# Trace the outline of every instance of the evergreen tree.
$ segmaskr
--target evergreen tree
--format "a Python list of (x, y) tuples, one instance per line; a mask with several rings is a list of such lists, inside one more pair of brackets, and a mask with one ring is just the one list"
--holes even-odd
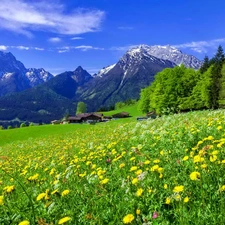
[(219, 94), (221, 87), (220, 80), (222, 76), (221, 73), (222, 68), (225, 57), (224, 55), (222, 46), (220, 45), (218, 48), (217, 52), (213, 59), (214, 63), (213, 67), (212, 68), (212, 83), (210, 93), (210, 108), (215, 109), (217, 109), (219, 106), (219, 101), (218, 103), (219, 98)]
[(207, 70), (210, 66), (210, 61), (207, 55), (206, 57), (205, 55), (203, 63), (200, 69), (200, 72), (203, 73), (207, 71)]
[(219, 81), (220, 85), (219, 97), (218, 104), (219, 102), (219, 107), (225, 108), (225, 62), (222, 67), (221, 73), (221, 77)]
[(86, 113), (87, 109), (87, 107), (85, 103), (83, 102), (78, 102), (76, 113), (76, 114), (85, 113)]

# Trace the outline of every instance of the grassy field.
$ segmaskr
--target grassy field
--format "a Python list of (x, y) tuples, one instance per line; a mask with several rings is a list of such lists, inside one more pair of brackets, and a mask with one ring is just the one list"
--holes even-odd
[[(8, 225), (15, 224), (23, 225), (34, 224), (44, 225), (51, 224), (140, 224), (225, 224), (224, 212), (225, 208), (225, 152), (224, 148), (225, 140), (225, 110), (193, 112), (171, 116), (165, 116), (152, 120), (137, 122), (133, 119), (114, 121), (93, 126), (89, 125), (42, 126), (38, 127), (21, 128), (8, 131), (1, 131), (0, 135), (11, 131), (8, 143), (3, 141), (0, 150), (0, 224)], [(17, 136), (21, 129), (28, 137)], [(16, 141), (10, 142), (10, 138), (18, 137)]]
[(124, 111), (130, 113), (130, 116), (134, 117), (141, 116), (142, 116), (142, 112), (141, 114), (137, 109), (137, 104), (133, 104), (135, 105), (127, 106), (125, 107), (120, 109), (107, 112), (103, 112), (104, 115), (109, 116), (110, 116), (117, 113)]
[[(66, 124), (62, 125), (47, 125), (27, 127), (13, 129), (5, 130), (0, 130), (0, 146), (2, 146), (8, 143), (25, 140), (39, 138), (51, 138), (51, 136), (62, 136), (78, 130), (81, 132), (85, 130), (90, 129), (90, 125), (86, 124)], [(139, 116), (142, 114), (137, 110), (137, 106), (136, 104), (131, 106), (125, 107), (119, 110), (115, 110), (107, 112), (103, 112), (104, 115), (112, 115), (119, 112), (124, 111), (129, 112), (131, 117), (129, 118), (122, 119), (111, 121), (110, 122), (110, 127), (112, 126), (113, 127), (117, 125), (117, 124), (126, 123), (131, 121), (135, 121), (137, 116)], [(94, 125), (97, 126), (105, 126), (105, 125), (101, 123)]]

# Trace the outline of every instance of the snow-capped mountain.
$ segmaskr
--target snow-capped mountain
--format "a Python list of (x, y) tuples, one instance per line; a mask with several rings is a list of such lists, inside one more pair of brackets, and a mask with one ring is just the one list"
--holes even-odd
[(52, 77), (53, 79), (53, 75), (42, 68), (38, 69), (33, 68), (29, 68), (28, 70), (27, 68), (26, 76), (29, 80), (30, 82), (30, 86), (33, 87), (40, 84), (45, 82), (51, 79)]
[[(12, 53), (8, 52), (9, 53), (0, 51), (0, 80), (5, 74), (10, 73), (14, 73), (18, 72), (24, 74), (26, 73), (26, 69), (24, 65), (14, 57)], [(6, 75), (5, 79), (7, 77)]]
[(34, 86), (38, 85), (47, 81), (53, 77), (53, 75), (43, 69), (38, 69), (32, 68), (28, 69), (19, 61), (15, 58), (12, 53), (8, 52), (4, 52), (0, 51), (0, 96), (3, 95), (10, 93), (15, 92), (21, 91)]
[(169, 45), (164, 46), (154, 45), (156, 46), (140, 45), (130, 50), (131, 54), (135, 54), (135, 52), (141, 50), (139, 49), (143, 49), (146, 53), (147, 55), (151, 55), (161, 59), (168, 60), (178, 65), (184, 64), (183, 65), (189, 68), (199, 69), (201, 67), (202, 63), (202, 61), (201, 61), (195, 57), (194, 56), (182, 53), (181, 51), (174, 47)]
[(102, 75), (106, 74), (112, 69), (113, 69), (116, 64), (112, 64), (112, 65), (105, 67), (98, 72), (95, 76), (100, 77), (102, 77)]
[[(124, 70), (128, 69), (134, 63), (136, 64), (141, 61), (148, 59), (152, 60), (152, 62), (158, 63), (161, 59), (161, 63), (165, 63), (165, 59), (171, 62), (175, 65), (179, 65), (183, 64), (185, 66), (189, 68), (199, 69), (202, 65), (202, 61), (198, 59), (194, 56), (182, 53), (181, 51), (174, 47), (169, 45), (163, 46), (157, 45), (153, 46), (143, 45), (139, 45), (137, 46), (132, 48), (127, 51), (125, 55), (121, 58), (121, 65), (124, 64)], [(102, 77), (106, 74), (107, 74), (114, 68), (116, 64), (114, 64), (109, 66), (105, 67), (99, 71), (95, 77)]]
[(120, 101), (124, 101), (128, 99), (135, 99), (139, 98), (140, 90), (145, 87), (149, 85), (154, 79), (155, 74), (161, 71), (166, 68), (171, 68), (177, 65), (169, 60), (160, 59), (149, 54), (148, 53), (145, 48), (138, 48), (132, 49), (126, 52), (120, 59), (117, 63), (102, 69), (96, 76), (82, 87), (81, 87), (76, 98), (87, 103), (91, 111), (95, 111), (101, 107), (106, 107), (111, 106)]

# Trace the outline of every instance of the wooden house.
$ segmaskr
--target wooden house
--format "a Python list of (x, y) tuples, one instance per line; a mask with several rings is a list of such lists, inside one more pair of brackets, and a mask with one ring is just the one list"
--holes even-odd
[(129, 113), (127, 112), (121, 112), (117, 113), (111, 116), (114, 118), (125, 118), (129, 117)]
[(69, 119), (67, 119), (69, 123), (76, 123), (89, 122), (87, 123), (96, 122), (100, 122), (102, 119), (102, 114), (92, 113), (81, 113), (83, 114), (79, 114), (75, 116), (71, 116), (67, 118)]

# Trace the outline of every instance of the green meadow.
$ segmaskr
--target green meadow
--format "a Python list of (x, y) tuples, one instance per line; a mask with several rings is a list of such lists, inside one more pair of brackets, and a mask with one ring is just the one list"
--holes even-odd
[(193, 112), (171, 115), (144, 121), (136, 121), (136, 116), (140, 116), (134, 108), (130, 107), (132, 117), (93, 125), (79, 125), (75, 124), (61, 125), (47, 125), (28, 127), (0, 131), (0, 224), (5, 225), (17, 224), (21, 225), (36, 224), (41, 225), (68, 224), (155, 224), (225, 224), (225, 175), (224, 171), (225, 167), (225, 111), (223, 110)]

